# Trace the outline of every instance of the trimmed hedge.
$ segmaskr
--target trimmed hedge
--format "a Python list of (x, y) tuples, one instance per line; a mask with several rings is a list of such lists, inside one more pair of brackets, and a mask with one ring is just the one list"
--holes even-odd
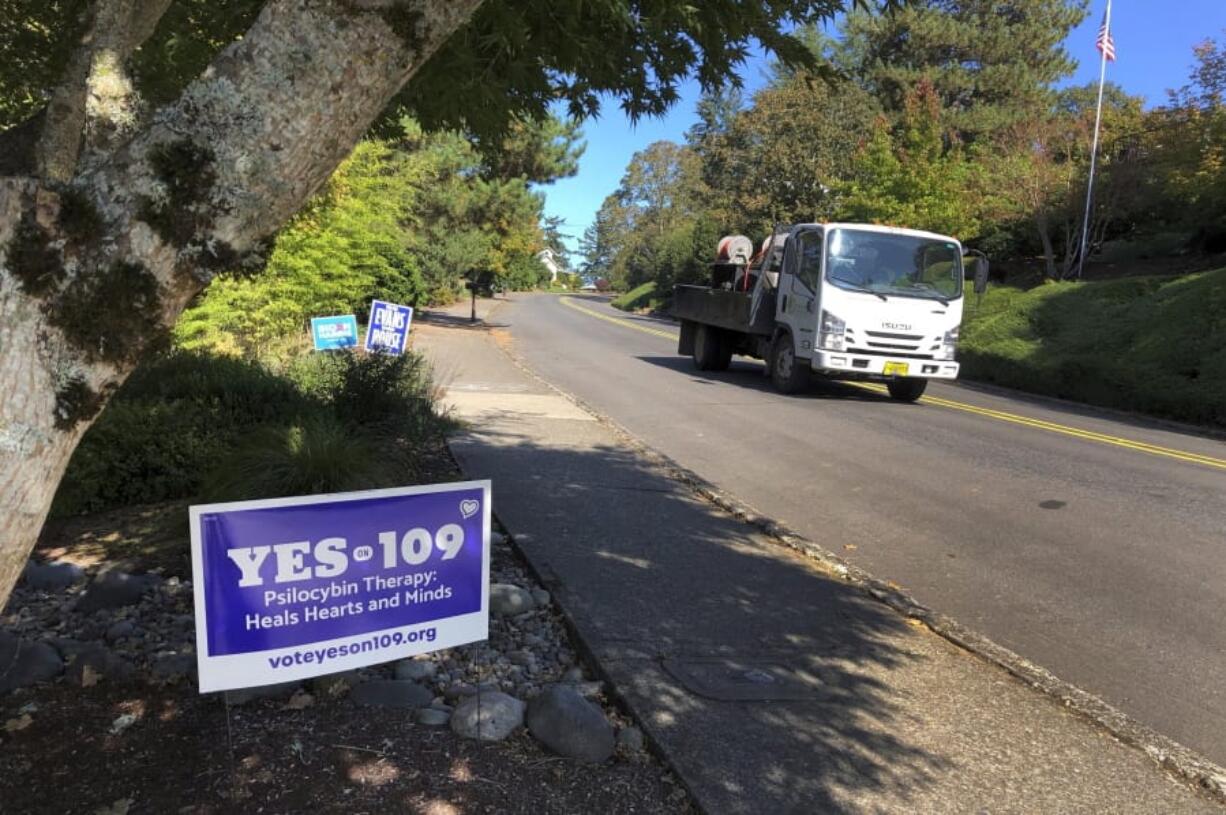
[(616, 308), (627, 311), (636, 311), (644, 309), (654, 309), (663, 303), (665, 299), (663, 296), (656, 296), (657, 283), (653, 282), (647, 282), (619, 296), (611, 301), (611, 305)]
[(963, 377), (1046, 395), (1206, 425), (1226, 426), (1226, 268), (1178, 277), (1139, 277), (1099, 282), (1049, 283), (1027, 290), (1005, 287), (992, 288), (978, 305), (973, 295), (968, 297), (959, 351)]

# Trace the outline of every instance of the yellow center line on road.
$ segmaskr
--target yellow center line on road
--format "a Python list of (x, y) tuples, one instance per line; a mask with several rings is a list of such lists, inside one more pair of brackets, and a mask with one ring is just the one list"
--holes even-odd
[[(919, 401), (923, 404), (971, 413), (995, 420), (1029, 427), (1093, 442), (1224, 470), (1226, 470), (1226, 459), (1176, 449), (1083, 429), (1035, 418), (933, 396), (924, 396)], [(633, 321), (603, 314), (574, 302), (568, 297), (561, 297), (561, 302), (572, 308), (602, 320), (640, 331), (675, 340), (677, 334), (644, 326)], [(872, 383), (846, 382), (876, 393), (886, 393), (886, 388), (882, 385)]]
[(563, 304), (594, 317), (611, 323), (620, 325), (665, 338), (676, 340), (678, 334), (645, 326), (627, 319), (623, 319), (604, 314), (576, 303), (571, 297), (564, 296), (559, 299)]

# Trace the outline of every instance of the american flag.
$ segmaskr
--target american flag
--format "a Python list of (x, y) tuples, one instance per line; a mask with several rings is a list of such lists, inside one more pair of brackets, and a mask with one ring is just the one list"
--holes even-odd
[(1098, 31), (1096, 42), (1096, 47), (1104, 56), (1109, 61), (1115, 61), (1116, 57), (1115, 45), (1110, 31), (1109, 22), (1109, 4), (1108, 11), (1104, 13), (1103, 21)]

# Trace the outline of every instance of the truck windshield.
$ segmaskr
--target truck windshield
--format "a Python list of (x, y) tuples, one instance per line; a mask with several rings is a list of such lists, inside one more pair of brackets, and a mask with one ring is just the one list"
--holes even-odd
[(960, 251), (956, 242), (905, 235), (847, 229), (834, 229), (825, 241), (828, 248), (826, 280), (842, 289), (865, 291), (880, 295), (913, 297), (946, 301), (960, 296), (962, 290), (963, 270)]

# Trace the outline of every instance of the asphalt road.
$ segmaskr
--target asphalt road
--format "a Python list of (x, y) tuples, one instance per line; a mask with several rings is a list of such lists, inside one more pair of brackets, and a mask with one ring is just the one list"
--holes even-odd
[(1220, 764), (1226, 764), (1226, 442), (1048, 401), (990, 394), (962, 385), (933, 385), (919, 405), (900, 404), (858, 386), (820, 383), (799, 397), (773, 393), (759, 361), (737, 358), (728, 373), (701, 373), (676, 353), (675, 328), (669, 322), (622, 314), (597, 298), (535, 296), (507, 305), (494, 319), (509, 326), (517, 351), (538, 374), (619, 423), (646, 443), (765, 513), (876, 575), (897, 582), (925, 603), (967, 624)]

